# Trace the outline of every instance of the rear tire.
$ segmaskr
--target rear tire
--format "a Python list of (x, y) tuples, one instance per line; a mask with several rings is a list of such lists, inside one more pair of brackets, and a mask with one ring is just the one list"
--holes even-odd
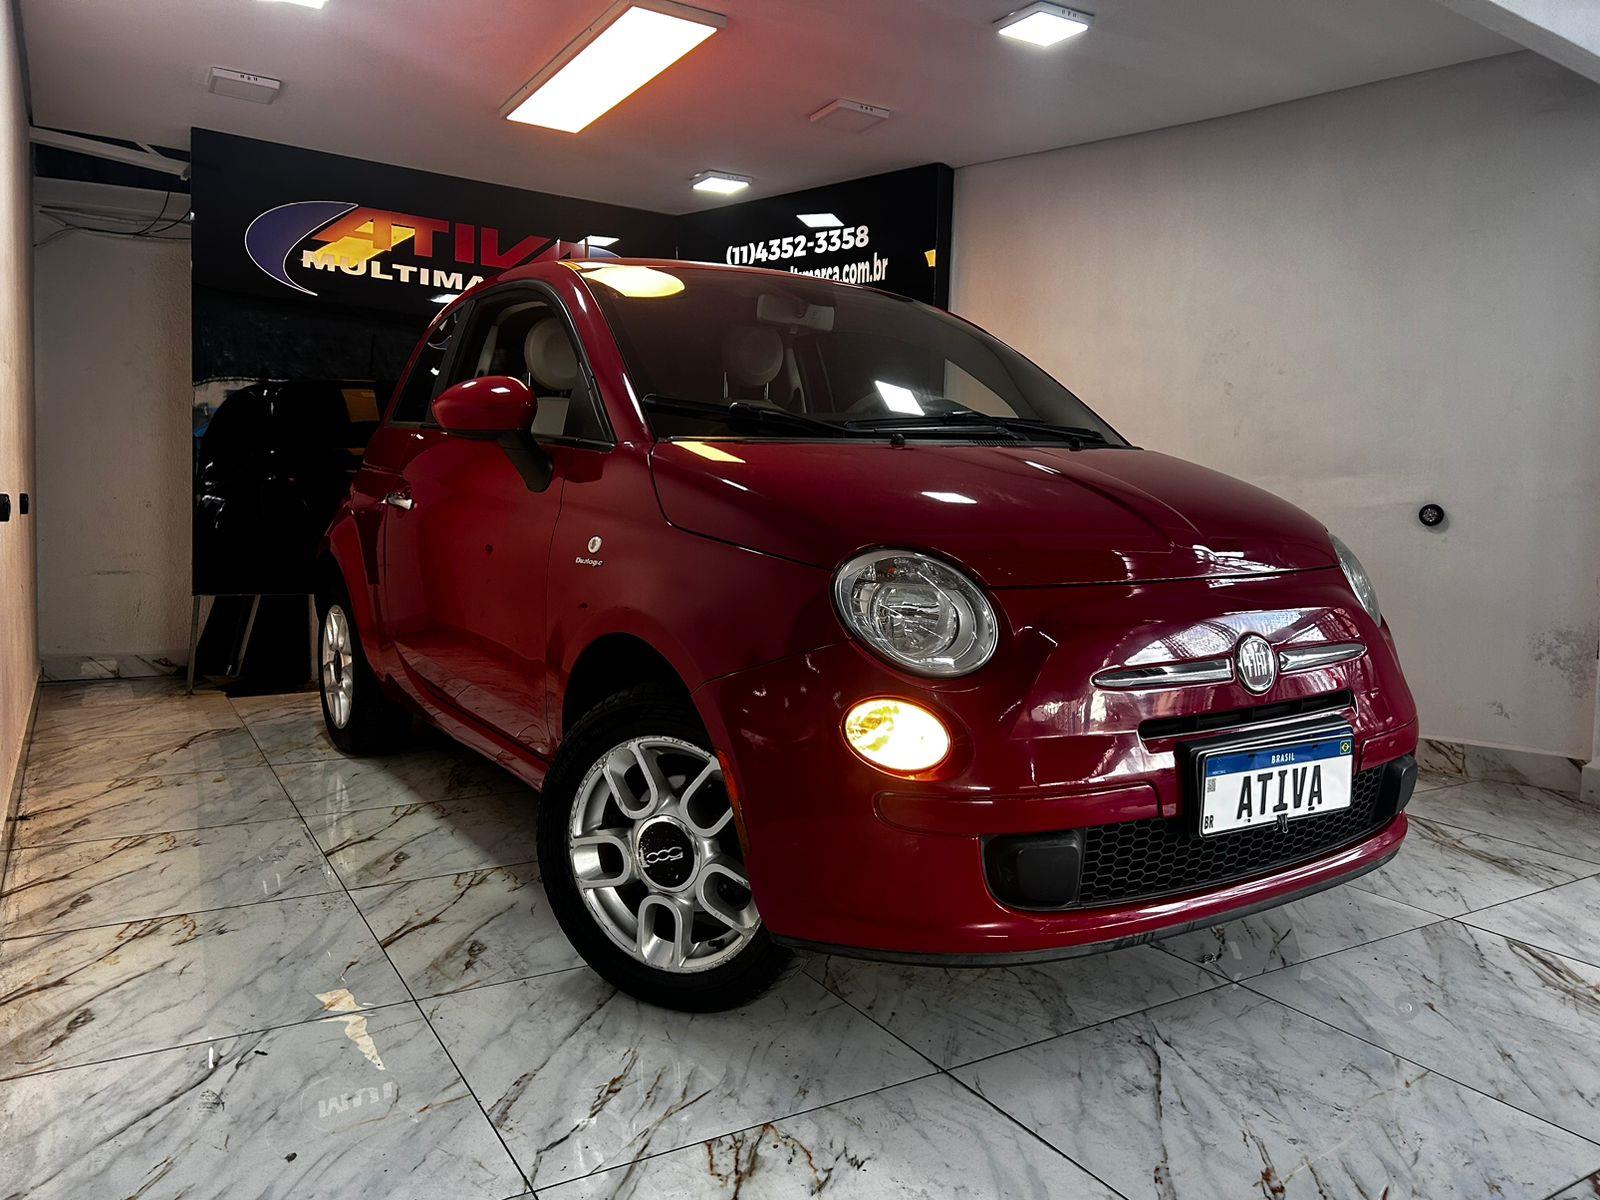
[(388, 696), (370, 668), (342, 586), (319, 596), (318, 681), (326, 730), (335, 747), (347, 754), (358, 756), (383, 754), (402, 747), (412, 728), (411, 713)]
[(720, 763), (690, 705), (657, 689), (635, 689), (611, 696), (579, 720), (562, 743), (542, 791), (538, 813), (538, 853), (542, 879), (551, 907), (566, 936), (593, 969), (618, 988), (649, 1004), (686, 1011), (716, 1011), (744, 1004), (768, 989), (791, 961), (791, 954), (772, 940), (754, 907)]

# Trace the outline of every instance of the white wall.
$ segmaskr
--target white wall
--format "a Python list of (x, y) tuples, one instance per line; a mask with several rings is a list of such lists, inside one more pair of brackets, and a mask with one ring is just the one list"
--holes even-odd
[(18, 39), (13, 5), (4, 4), (0, 13), (0, 492), (10, 493), (14, 505), (12, 519), (0, 527), (0, 818), (7, 812), (38, 677), (35, 622), (34, 516), (20, 517), (15, 508), (18, 492), (36, 493), (33, 468), (32, 336), (29, 280), (31, 263), (30, 165), (25, 98), (20, 74)]
[(39, 642), (48, 666), (59, 655), (186, 660), (190, 607), (191, 353), (189, 244), (74, 232), (39, 247), (35, 268), (37, 320), (38, 468), (41, 492), (49, 499), (39, 507)]
[[(1532, 54), (1514, 54), (1175, 129), (963, 169), (956, 174), (953, 307), (1037, 359), (1134, 440), (1246, 478), (1303, 506), (1351, 544), (1373, 574), (1431, 737), (1589, 757), (1594, 729), (1600, 574), (1600, 88)], [(1423, 501), (1440, 501), (1451, 515), (1444, 532), (1427, 532), (1414, 517)]]

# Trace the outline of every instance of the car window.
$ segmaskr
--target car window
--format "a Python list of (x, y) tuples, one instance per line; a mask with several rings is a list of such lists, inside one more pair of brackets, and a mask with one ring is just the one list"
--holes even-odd
[[(992, 387), (943, 353), (942, 348), (863, 332), (832, 332), (811, 336), (796, 333), (789, 339), (790, 355), (798, 368), (793, 387), (784, 382), (786, 371), (781, 371), (774, 382), (785, 383), (776, 395), (770, 389), (765, 397), (784, 407), (824, 415), (866, 416), (919, 415), (945, 408), (964, 409), (995, 416), (1016, 417), (1023, 415)], [(991, 377), (1006, 377), (991, 369)]]
[(884, 431), (933, 439), (991, 441), (995, 438), (1069, 440), (1077, 444), (1125, 446), (1124, 440), (1066, 388), (1028, 360), (983, 331), (929, 307), (883, 293), (806, 278), (689, 265), (669, 267), (576, 263), (606, 318), (657, 436), (704, 436), (726, 428), (746, 437), (882, 436)]
[(432, 398), (439, 383), (439, 376), (452, 338), (459, 323), (459, 309), (452, 312), (443, 322), (429, 330), (411, 371), (407, 377), (397, 398), (390, 419), (392, 423), (420, 424), (427, 416)]
[(606, 429), (597, 412), (577, 349), (564, 320), (551, 301), (526, 290), (479, 301), (450, 371), (450, 383), (492, 375), (511, 376), (525, 383), (538, 402), (531, 432), (537, 437), (595, 441), (607, 439)]

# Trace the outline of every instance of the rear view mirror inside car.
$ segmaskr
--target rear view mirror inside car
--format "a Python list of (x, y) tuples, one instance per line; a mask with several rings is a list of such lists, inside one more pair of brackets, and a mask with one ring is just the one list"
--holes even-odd
[(813, 304), (793, 297), (770, 293), (760, 295), (757, 300), (757, 319), (763, 323), (828, 332), (833, 329), (836, 310), (833, 306)]

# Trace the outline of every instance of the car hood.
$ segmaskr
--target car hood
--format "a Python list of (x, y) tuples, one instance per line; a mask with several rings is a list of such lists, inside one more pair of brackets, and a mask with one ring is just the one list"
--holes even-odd
[(1121, 447), (1072, 451), (1064, 447), (830, 441), (812, 443), (749, 440), (660, 442), (651, 453), (653, 476), (664, 515), (675, 527), (758, 551), (829, 569), (867, 547), (901, 547), (934, 552), (960, 563), (990, 587), (1022, 587), (1270, 573), (1337, 565), (1325, 529), (1301, 510), (1249, 484), (1163, 454)]

